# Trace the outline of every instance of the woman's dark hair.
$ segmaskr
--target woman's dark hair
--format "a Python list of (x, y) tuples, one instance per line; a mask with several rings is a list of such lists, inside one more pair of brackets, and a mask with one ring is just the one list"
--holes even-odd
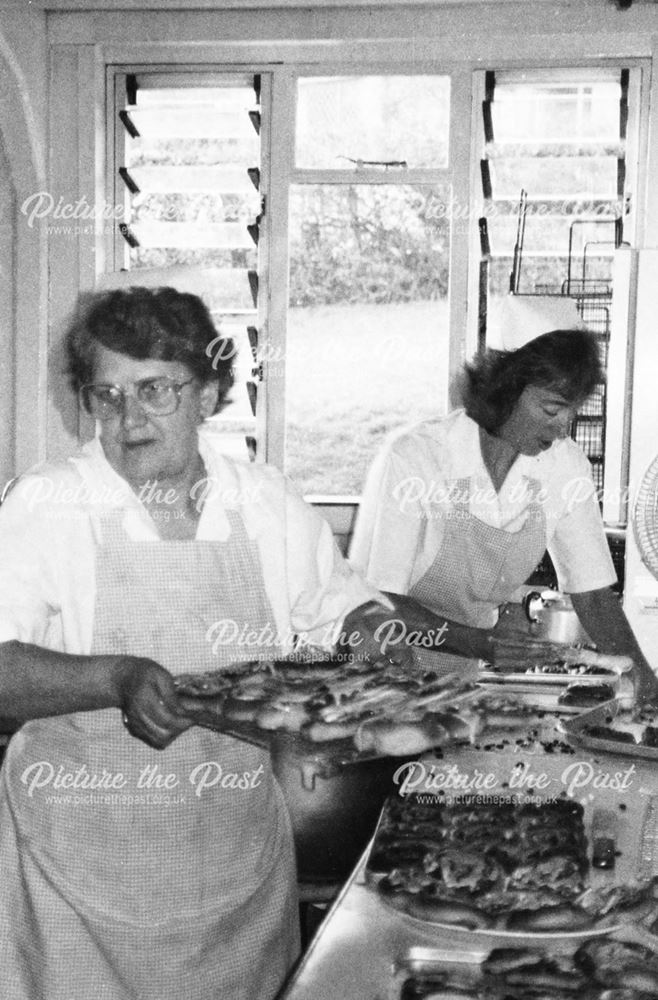
[(586, 330), (554, 330), (540, 336), (515, 351), (485, 350), (477, 353), (470, 363), (465, 364), (459, 388), (466, 413), (489, 433), (496, 433), (511, 415), (525, 389), (530, 386), (550, 389), (574, 404), (579, 404), (591, 394), (597, 384), (605, 381), (596, 334)]
[(68, 373), (73, 389), (77, 392), (81, 386), (94, 380), (96, 344), (139, 360), (152, 359), (181, 362), (203, 383), (217, 381), (219, 388), (218, 410), (233, 382), (233, 364), (236, 353), (232, 339), (221, 337), (215, 328), (208, 309), (198, 296), (168, 287), (155, 288), (131, 287), (126, 289), (95, 293), (81, 298), (77, 311), (67, 333), (66, 344)]

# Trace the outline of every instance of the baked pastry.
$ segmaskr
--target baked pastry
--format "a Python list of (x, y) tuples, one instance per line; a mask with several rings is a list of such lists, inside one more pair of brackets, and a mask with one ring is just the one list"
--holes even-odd
[(532, 931), (577, 930), (592, 925), (593, 917), (574, 902), (584, 890), (589, 866), (581, 803), (561, 798), (538, 804), (494, 803), (422, 802), (409, 795), (401, 801), (388, 799), (366, 867), (366, 879), (390, 899), (397, 893), (408, 897), (396, 899), (396, 907), (422, 919), (479, 929), (503, 922), (511, 929)]
[(633, 744), (637, 742), (631, 732), (622, 730), (618, 730), (611, 727), (601, 726), (587, 726), (584, 730), (586, 734), (590, 737), (618, 742)]
[(448, 963), (443, 968), (436, 962), (411, 970), (404, 978), (399, 994), (399, 1000), (656, 1000), (658, 988), (655, 972), (656, 954), (636, 945), (627, 945), (604, 938), (595, 938), (580, 947), (574, 955), (546, 947), (495, 948), (478, 966), (456, 968)]
[(584, 708), (593, 707), (605, 701), (612, 700), (615, 696), (615, 692), (611, 685), (605, 683), (589, 684), (581, 684), (576, 683), (568, 685), (564, 692), (559, 695), (558, 700), (559, 705), (580, 707)]

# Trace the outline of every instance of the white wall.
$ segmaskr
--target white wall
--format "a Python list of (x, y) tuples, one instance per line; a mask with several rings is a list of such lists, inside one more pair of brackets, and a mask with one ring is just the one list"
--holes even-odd
[(0, 437), (0, 479), (9, 477), (15, 463), (15, 399), (14, 392), (15, 352), (14, 308), (15, 244), (15, 222), (16, 200), (11, 174), (2, 144), (0, 144), (0, 426), (2, 430)]
[[(47, 84), (46, 18), (43, 12), (29, 10), (24, 3), (22, 10), (0, 11), (0, 143), (3, 153), (0, 163), (0, 250), (2, 262), (0, 269), (0, 311), (2, 363), (0, 370), (0, 418), (2, 429), (2, 443), (0, 447), (0, 483), (12, 476), (17, 468), (24, 468), (45, 454), (46, 347), (47, 343), (47, 276), (44, 233), (27, 225), (19, 209), (24, 200), (47, 185), (47, 136), (45, 120)], [(14, 389), (7, 386), (9, 368)]]

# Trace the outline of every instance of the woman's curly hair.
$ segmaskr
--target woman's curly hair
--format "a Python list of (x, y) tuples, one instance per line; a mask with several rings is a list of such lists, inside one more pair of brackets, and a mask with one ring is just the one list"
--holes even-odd
[(219, 390), (218, 410), (222, 405), (233, 383), (233, 367), (236, 353), (233, 341), (218, 334), (206, 305), (198, 296), (169, 287), (151, 288), (134, 286), (129, 288), (96, 293), (82, 297), (66, 337), (67, 371), (72, 387), (77, 392), (82, 385), (93, 382), (97, 344), (139, 360), (151, 359), (182, 362), (202, 383), (217, 381)]
[(459, 384), (462, 403), (467, 414), (489, 433), (495, 434), (512, 414), (524, 390), (530, 386), (551, 389), (574, 405), (581, 404), (604, 379), (598, 340), (595, 334), (587, 330), (554, 330), (540, 336), (515, 351), (504, 351), (489, 349), (479, 352), (465, 366)]

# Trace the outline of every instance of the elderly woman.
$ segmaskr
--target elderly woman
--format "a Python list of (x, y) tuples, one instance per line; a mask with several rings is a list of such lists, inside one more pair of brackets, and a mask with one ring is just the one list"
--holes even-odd
[[(497, 638), (495, 630), (499, 606), (509, 600), (530, 575), (548, 547), (562, 589), (569, 593), (583, 627), (602, 652), (632, 655), (642, 694), (652, 694), (656, 679), (639, 648), (611, 585), (617, 581), (603, 529), (588, 460), (567, 434), (575, 414), (602, 377), (596, 336), (584, 330), (556, 330), (532, 338), (515, 350), (484, 350), (465, 369), (462, 385), (463, 406), (443, 419), (423, 423), (392, 436), (374, 463), (365, 489), (351, 552), (351, 562), (382, 590), (413, 597), (427, 609), (426, 625), (432, 623), (443, 653), (510, 663), (516, 656), (514, 642)], [(532, 654), (529, 642), (519, 653), (526, 662)]]
[(3, 718), (20, 729), (11, 740), (2, 770), (0, 794), (0, 951), (4, 994), (14, 1000), (133, 1000), (268, 1000), (275, 995), (297, 953), (297, 924), (292, 843), (288, 816), (266, 751), (195, 725), (196, 701), (177, 696), (175, 674), (215, 670), (235, 662), (287, 653), (296, 634), (326, 648), (343, 620), (366, 635), (378, 616), (355, 610), (380, 598), (341, 560), (327, 525), (293, 493), (276, 470), (224, 458), (200, 424), (217, 410), (230, 383), (230, 350), (221, 350), (208, 311), (198, 298), (169, 289), (132, 289), (95, 295), (78, 314), (68, 338), (70, 377), (84, 407), (96, 422), (96, 438), (66, 463), (41, 466), (21, 478), (0, 511), (0, 690)]

